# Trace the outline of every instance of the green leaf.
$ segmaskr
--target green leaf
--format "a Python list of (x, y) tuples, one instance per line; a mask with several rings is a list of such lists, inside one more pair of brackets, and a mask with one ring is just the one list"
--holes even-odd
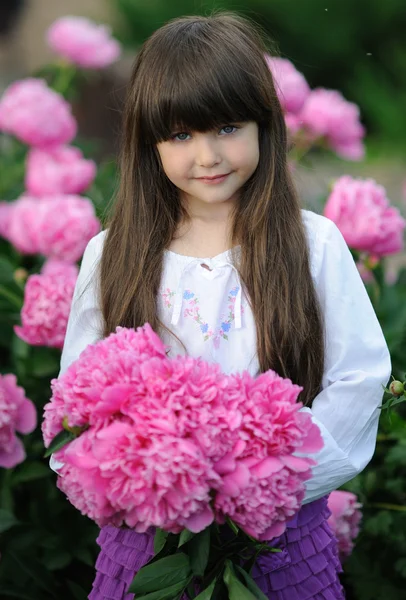
[(189, 557), (183, 553), (178, 553), (166, 557), (151, 564), (143, 567), (139, 570), (130, 586), (129, 591), (136, 594), (145, 594), (167, 588), (184, 580), (190, 576), (191, 572)]
[(154, 538), (154, 553), (157, 554), (162, 550), (165, 545), (169, 532), (163, 530), (157, 527), (156, 532)]
[(30, 355), (29, 363), (30, 374), (37, 378), (46, 378), (57, 374), (60, 364), (60, 356), (56, 352), (49, 348), (36, 348), (35, 352)]
[(71, 432), (63, 430), (54, 437), (50, 445), (45, 451), (44, 458), (48, 457), (53, 453), (60, 449), (77, 437)]
[(53, 571), (67, 567), (72, 561), (72, 556), (70, 552), (62, 550), (55, 551), (54, 549), (49, 549), (44, 552), (42, 558), (43, 563), (49, 571)]
[(190, 581), (191, 577), (187, 578), (167, 588), (158, 590), (141, 596), (136, 596), (137, 600), (174, 600), (178, 598), (179, 594), (183, 591)]
[(186, 529), (185, 529), (181, 532), (178, 546), (179, 547), (180, 547), (191, 540), (196, 534)]
[(213, 579), (213, 580), (210, 585), (201, 592), (195, 599), (196, 600), (210, 600), (212, 596), (217, 579)]
[(12, 282), (14, 279), (14, 275), (15, 267), (8, 259), (1, 255), (0, 260), (0, 284), (6, 284)]
[(208, 527), (197, 534), (189, 540), (187, 548), (193, 573), (197, 576), (203, 577), (208, 562), (210, 550), (210, 527)]
[(6, 531), (19, 523), (19, 522), (15, 516), (9, 511), (2, 509), (0, 509), (0, 533)]
[(239, 581), (234, 572), (232, 564), (230, 560), (226, 560), (226, 566), (223, 578), (227, 586), (229, 594), (229, 600), (257, 600), (256, 596), (253, 595), (249, 589), (248, 589)]
[(50, 477), (52, 473), (49, 467), (39, 462), (28, 462), (26, 461), (15, 470), (12, 476), (11, 481), (12, 486), (34, 480), (40, 479), (44, 477)]
[(268, 599), (258, 586), (250, 575), (242, 568), (236, 564), (235, 566), (244, 579), (247, 587), (255, 596), (259, 600), (268, 600)]

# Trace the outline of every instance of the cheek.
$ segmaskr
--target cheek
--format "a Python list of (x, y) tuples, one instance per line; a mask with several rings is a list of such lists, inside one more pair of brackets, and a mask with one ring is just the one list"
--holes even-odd
[(162, 166), (168, 178), (172, 180), (182, 177), (187, 169), (187, 166), (184, 154), (185, 153), (179, 152), (178, 153), (176, 148), (171, 148), (160, 152)]
[(248, 171), (255, 170), (258, 164), (259, 160), (259, 146), (257, 140), (248, 140), (241, 144), (240, 148), (236, 148), (236, 152), (234, 153), (235, 163)]

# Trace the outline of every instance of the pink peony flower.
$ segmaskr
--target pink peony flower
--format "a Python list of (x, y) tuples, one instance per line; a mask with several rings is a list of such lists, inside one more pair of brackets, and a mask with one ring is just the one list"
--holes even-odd
[(12, 374), (0, 375), (0, 467), (7, 468), (13, 468), (25, 459), (25, 450), (22, 441), (16, 436), (16, 432), (23, 434), (31, 433), (35, 429), (37, 421), (36, 409), (33, 403), (25, 397), (25, 393), (23, 389), (17, 385), (16, 377)]
[(57, 20), (52, 24), (47, 33), (47, 41), (52, 50), (69, 61), (81, 67), (97, 69), (104, 68), (117, 60), (120, 54), (121, 50), (120, 44), (111, 37), (109, 28), (103, 25), (99, 25), (83, 17), (65, 16)]
[(11, 217), (13, 204), (8, 202), (0, 202), (0, 236), (5, 237), (7, 233), (9, 226), (10, 219)]
[(14, 326), (14, 332), (22, 339), (29, 344), (36, 346), (49, 346), (59, 348), (63, 347), (72, 298), (77, 277), (77, 267), (70, 265), (57, 267), (55, 263), (46, 267), (47, 274), (33, 275), (28, 278), (24, 293), (24, 304), (21, 314), (22, 326)]
[(342, 176), (335, 183), (325, 206), (324, 215), (336, 223), (348, 245), (354, 249), (372, 254), (379, 257), (400, 252), (403, 247), (403, 232), (406, 222), (400, 214), (398, 209), (390, 206), (384, 188), (371, 179), (354, 179), (349, 176)]
[[(213, 521), (213, 513), (209, 507), (210, 490), (219, 478), (208, 461), (193, 442), (175, 435), (159, 435), (146, 419), (140, 428), (135, 429), (130, 423), (117, 421), (100, 430), (88, 430), (70, 444), (64, 455), (67, 467), (63, 467), (63, 475), (59, 481), (59, 488), (69, 494), (70, 501), (97, 522), (101, 526), (113, 522), (120, 526), (124, 517), (127, 525), (142, 533), (152, 525), (165, 528), (177, 534), (185, 527), (196, 529), (194, 522), (198, 523), (197, 530), (203, 529)], [(79, 486), (75, 495), (70, 494), (72, 476)]]
[(242, 421), (240, 432), (241, 443), (215, 466), (223, 475), (223, 486), (216, 497), (215, 506), (219, 521), (227, 514), (249, 534), (260, 540), (267, 540), (282, 534), (286, 526), (286, 522), (299, 510), (304, 494), (303, 482), (311, 477), (311, 468), (315, 463), (313, 459), (293, 456), (294, 452), (307, 453), (315, 453), (323, 447), (323, 441), (319, 429), (312, 423), (310, 415), (298, 411), (301, 406), (296, 400), (302, 388), (293, 384), (287, 379), (282, 378), (271, 370), (253, 380), (248, 373), (235, 376), (244, 391), (240, 394), (241, 402)]
[(96, 166), (93, 160), (85, 160), (81, 152), (78, 148), (65, 146), (62, 146), (47, 150), (32, 148), (28, 154), (26, 174), (25, 182), (28, 193), (37, 196), (43, 196), (57, 194), (78, 194), (84, 191), (92, 182), (96, 174)]
[(300, 118), (307, 131), (315, 138), (325, 138), (330, 146), (338, 155), (350, 160), (361, 160), (365, 154), (362, 140), (366, 132), (359, 119), (359, 108), (353, 103), (346, 101), (338, 91), (318, 88), (310, 92), (300, 113)]
[(37, 199), (29, 196), (23, 196), (18, 200), (11, 204), (12, 208), (3, 235), (16, 247), (19, 252), (26, 254), (39, 254), (71, 263), (80, 259), (89, 240), (100, 231), (100, 224), (95, 215), (94, 206), (89, 199), (74, 195), (55, 195)]
[(48, 259), (43, 265), (41, 270), (41, 274), (56, 277), (60, 276), (65, 278), (70, 277), (73, 279), (77, 278), (79, 272), (78, 265), (54, 259)]
[(48, 87), (43, 79), (28, 78), (14, 83), (7, 88), (0, 101), (0, 130), (12, 134), (26, 144), (41, 147), (48, 147), (68, 143), (75, 137), (77, 129), (76, 121), (72, 115), (70, 104), (60, 95)]
[(278, 97), (283, 109), (287, 113), (297, 114), (302, 108), (306, 100), (310, 93), (310, 89), (305, 78), (294, 66), (288, 59), (265, 55), (266, 61), (271, 71), (273, 76)]
[(112, 523), (118, 526), (124, 523), (142, 532), (155, 525), (176, 533), (185, 527), (197, 533), (213, 521), (212, 497), (219, 523), (229, 514), (245, 529), (262, 539), (284, 529), (286, 520), (298, 510), (304, 493), (304, 481), (310, 477), (311, 459), (292, 456), (294, 452), (315, 452), (322, 447), (321, 435), (307, 414), (299, 412), (301, 404), (296, 401), (301, 388), (269, 371), (255, 380), (247, 374), (228, 376), (221, 372), (219, 365), (188, 357), (167, 358), (164, 345), (148, 324), (136, 331), (120, 327), (107, 338), (87, 347), (61, 377), (52, 381), (52, 401), (45, 406), (42, 430), (46, 446), (62, 429), (83, 428), (84, 433), (54, 455), (63, 462), (59, 485), (74, 505), (101, 525)]
[(238, 462), (237, 469), (230, 475), (223, 476), (223, 485), (215, 499), (216, 516), (218, 521), (224, 522), (224, 515), (228, 516), (248, 534), (259, 540), (267, 541), (279, 536), (285, 531), (287, 522), (300, 508), (305, 492), (303, 483), (312, 476), (310, 468), (316, 462), (307, 458), (287, 456), (278, 458), (270, 457), (260, 462), (255, 457), (243, 459)]
[(338, 540), (338, 546), (340, 558), (342, 562), (351, 554), (354, 546), (354, 541), (358, 534), (360, 522), (362, 518), (362, 514), (359, 509), (363, 506), (358, 502), (355, 494), (345, 491), (334, 491), (329, 495), (328, 506), (331, 512), (328, 522)]

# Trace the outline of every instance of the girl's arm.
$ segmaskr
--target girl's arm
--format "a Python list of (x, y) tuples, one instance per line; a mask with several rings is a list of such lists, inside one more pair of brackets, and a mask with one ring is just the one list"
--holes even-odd
[[(85, 347), (101, 339), (103, 323), (101, 312), (98, 305), (97, 282), (97, 266), (101, 256), (103, 240), (105, 235), (104, 231), (90, 240), (84, 252), (78, 277), (73, 295), (61, 359), (59, 377), (63, 374), (72, 362), (77, 359)], [(50, 468), (57, 472), (62, 465), (51, 454)]]
[(340, 232), (332, 221), (309, 212), (305, 223), (313, 230), (312, 269), (325, 321), (326, 359), (321, 393), (315, 398), (311, 409), (307, 408), (301, 409), (309, 413), (320, 428), (326, 446), (314, 458), (319, 462), (313, 469), (313, 478), (307, 482), (304, 503), (312, 501), (336, 489), (360, 473), (370, 461), (374, 452), (383, 391), (382, 386), (387, 384), (391, 371), (390, 355), (378, 320), (351, 254)]

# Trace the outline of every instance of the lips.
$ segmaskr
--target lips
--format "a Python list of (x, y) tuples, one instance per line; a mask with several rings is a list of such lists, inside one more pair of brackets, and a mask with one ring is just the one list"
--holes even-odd
[(203, 181), (214, 181), (218, 179), (221, 179), (229, 175), (231, 173), (224, 173), (226, 174), (221, 174), (209, 177), (208, 176), (196, 178)]

